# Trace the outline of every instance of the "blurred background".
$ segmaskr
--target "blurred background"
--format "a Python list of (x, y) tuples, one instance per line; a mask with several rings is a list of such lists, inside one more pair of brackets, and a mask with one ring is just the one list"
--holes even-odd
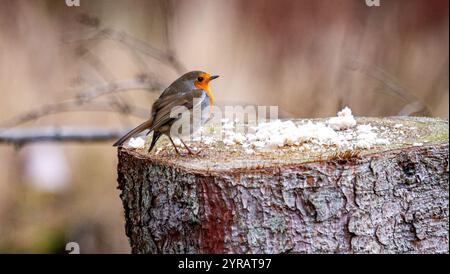
[[(0, 131), (5, 132), (12, 129), (72, 128), (95, 131), (99, 129), (122, 130), (141, 122), (148, 114), (151, 103), (162, 89), (184, 72), (191, 70), (202, 70), (222, 76), (212, 86), (217, 104), (279, 105), (281, 117), (331, 117), (344, 106), (349, 106), (357, 116), (421, 115), (449, 119), (449, 41), (448, 0), (380, 0), (380, 7), (368, 7), (364, 0), (214, 0), (209, 1), (191, 0), (80, 0), (80, 7), (68, 7), (63, 0), (0, 0)], [(130, 249), (124, 231), (123, 211), (116, 182), (116, 149), (111, 146), (112, 141), (77, 143), (48, 142), (0, 144), (0, 253), (62, 253), (67, 242), (79, 242), (82, 253), (129, 253)]]

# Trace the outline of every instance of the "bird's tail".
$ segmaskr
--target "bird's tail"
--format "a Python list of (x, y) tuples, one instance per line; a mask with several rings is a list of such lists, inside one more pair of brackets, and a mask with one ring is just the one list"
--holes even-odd
[(152, 119), (146, 121), (135, 128), (126, 134), (113, 144), (113, 146), (119, 146), (121, 145), (130, 138), (135, 135), (147, 129), (150, 129), (152, 125)]

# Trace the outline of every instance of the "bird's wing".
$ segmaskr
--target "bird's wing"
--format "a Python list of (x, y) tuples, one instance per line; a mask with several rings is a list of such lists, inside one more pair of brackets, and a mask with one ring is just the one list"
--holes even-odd
[[(161, 97), (154, 103), (152, 111), (153, 115), (153, 121), (152, 130), (162, 126), (170, 121), (175, 118), (170, 116), (171, 110), (177, 107), (185, 107), (190, 110), (194, 108), (194, 99), (199, 98), (201, 99), (206, 96), (204, 91), (200, 89), (197, 89), (190, 92), (179, 94), (168, 95)], [(198, 101), (197, 104), (201, 104), (201, 100)]]

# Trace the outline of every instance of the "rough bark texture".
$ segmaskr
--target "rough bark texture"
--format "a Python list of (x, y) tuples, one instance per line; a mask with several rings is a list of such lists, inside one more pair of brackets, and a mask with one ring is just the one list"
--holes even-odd
[[(262, 167), (254, 162), (245, 166), (217, 169), (193, 167), (181, 163), (190, 159), (163, 158), (124, 148), (119, 150), (118, 180), (125, 212), (126, 233), (129, 238), (133, 253), (449, 253), (449, 183), (448, 134), (431, 130), (430, 134), (444, 136), (421, 146), (399, 146), (344, 159), (324, 159), (285, 164), (266, 164)], [(443, 124), (442, 130), (448, 130), (448, 121), (435, 121)]]

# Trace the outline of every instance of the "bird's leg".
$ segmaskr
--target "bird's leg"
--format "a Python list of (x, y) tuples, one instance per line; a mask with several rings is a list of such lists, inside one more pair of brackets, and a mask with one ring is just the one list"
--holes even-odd
[(173, 141), (171, 137), (169, 136), (168, 136), (177, 154), (181, 156), (181, 155)]
[(197, 155), (201, 152), (200, 151), (196, 153), (193, 152), (185, 143), (181, 138), (179, 138), (181, 142), (185, 147), (188, 151), (189, 154), (193, 155)]

